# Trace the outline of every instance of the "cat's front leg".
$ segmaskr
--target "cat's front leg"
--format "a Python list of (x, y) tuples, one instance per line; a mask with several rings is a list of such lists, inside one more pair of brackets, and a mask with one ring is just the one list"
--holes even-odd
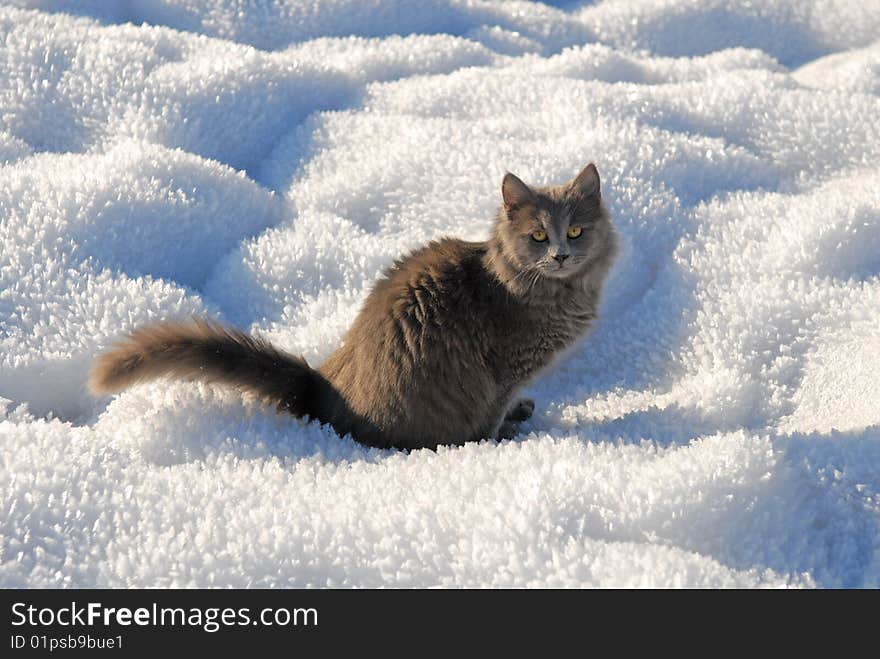
[(522, 398), (516, 401), (506, 414), (500, 425), (496, 435), (496, 439), (511, 439), (518, 433), (520, 424), (528, 419), (532, 416), (535, 407), (534, 400)]
[(522, 422), (528, 420), (534, 412), (535, 404), (532, 399), (523, 398), (516, 401), (506, 414), (505, 420), (510, 420), (516, 422)]

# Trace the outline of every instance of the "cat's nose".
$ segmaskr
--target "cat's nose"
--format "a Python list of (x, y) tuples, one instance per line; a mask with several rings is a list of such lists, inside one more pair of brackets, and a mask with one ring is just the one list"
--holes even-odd
[(563, 263), (569, 256), (568, 254), (558, 254), (553, 256), (553, 257), (561, 266)]

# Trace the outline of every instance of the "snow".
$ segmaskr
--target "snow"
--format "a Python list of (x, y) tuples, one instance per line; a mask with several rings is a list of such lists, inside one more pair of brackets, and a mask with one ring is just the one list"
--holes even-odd
[[(417, 10), (402, 0), (213, 1), (135, 0), (111, 2), (0, 2), (0, 585), (7, 587), (178, 586), (530, 586), (880, 587), (880, 13), (876, 0), (687, 0), (651, 0), (554, 3), (445, 0)], [(506, 169), (535, 184), (564, 181), (590, 160), (597, 162), (622, 246), (595, 333), (528, 391), (538, 408), (517, 439), (407, 454), (367, 449), (324, 428), (283, 417), (219, 388), (175, 382), (143, 385), (111, 399), (92, 400), (83, 387), (89, 360), (115, 338), (145, 321), (203, 313), (260, 333), (317, 364), (334, 350), (378, 273), (400, 254), (440, 235), (485, 238)]]

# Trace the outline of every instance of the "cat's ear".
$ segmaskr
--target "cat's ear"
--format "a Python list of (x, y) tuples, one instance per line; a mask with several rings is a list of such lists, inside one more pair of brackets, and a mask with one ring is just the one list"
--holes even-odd
[(596, 166), (591, 162), (586, 166), (570, 184), (570, 191), (575, 194), (582, 197), (600, 197), (600, 178)]
[(509, 211), (522, 206), (535, 203), (535, 199), (534, 194), (529, 187), (513, 174), (509, 172), (505, 174), (502, 184), (502, 193), (505, 210)]

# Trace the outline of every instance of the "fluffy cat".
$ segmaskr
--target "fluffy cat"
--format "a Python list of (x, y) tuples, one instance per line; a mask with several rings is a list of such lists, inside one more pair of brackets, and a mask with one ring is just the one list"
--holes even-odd
[(263, 340), (200, 318), (187, 322), (165, 322), (141, 328), (99, 356), (90, 375), (90, 387), (96, 395), (117, 392), (136, 382), (162, 377), (179, 377), (224, 383), (255, 395), (297, 417), (317, 419), (369, 446), (414, 449), (511, 436), (535, 408), (531, 400), (516, 400), (516, 394), (558, 355), (584, 335), (595, 319), (602, 285), (617, 250), (616, 234), (601, 199), (599, 174), (591, 162), (574, 180), (560, 186), (531, 188), (509, 172), (502, 182), (503, 205), (498, 212), (489, 241), (475, 243), (444, 237), (395, 262), (378, 280), (340, 346), (318, 369), (312, 369), (302, 358), (281, 351)]

